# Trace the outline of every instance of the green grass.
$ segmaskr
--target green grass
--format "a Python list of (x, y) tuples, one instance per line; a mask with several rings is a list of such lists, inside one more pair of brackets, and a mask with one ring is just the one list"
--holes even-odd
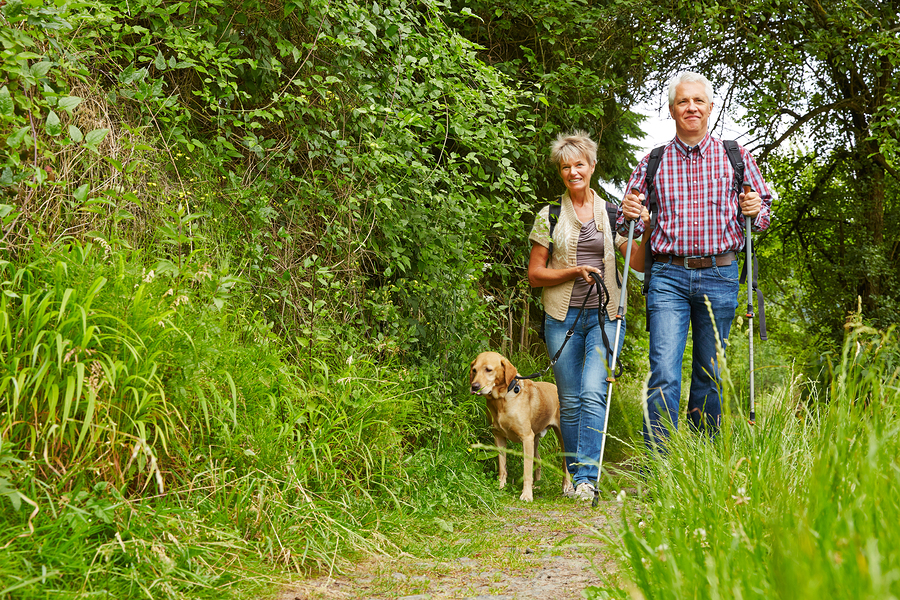
[(448, 513), (491, 507), (497, 497), (480, 461), (473, 460), (468, 446), (478, 433), (469, 424), (478, 406), (436, 370), (412, 370), (392, 357), (364, 351), (366, 344), (335, 322), (335, 342), (322, 342), (300, 362), (291, 361), (288, 347), (259, 314), (222, 295), (221, 282), (231, 275), (194, 254), (174, 275), (151, 268), (140, 254), (75, 243), (36, 250), (34, 259), (21, 268), (0, 263), (0, 385), (0, 598), (74, 597), (219, 598), (255, 596), (293, 574), (345, 566), (350, 558), (396, 551), (395, 539), (410, 532), (440, 531)]
[[(890, 598), (900, 594), (900, 477), (897, 458), (900, 453), (900, 433), (898, 379), (900, 357), (895, 331), (876, 332), (857, 323), (848, 335), (841, 361), (811, 404), (798, 406), (802, 387), (812, 384), (797, 377), (789, 385), (763, 398), (755, 427), (748, 424), (740, 414), (731, 414), (719, 436), (712, 442), (682, 429), (671, 437), (666, 454), (642, 462), (651, 501), (633, 502), (622, 523), (621, 559), (631, 574), (635, 590), (630, 596), (650, 599), (719, 598)], [(627, 597), (623, 590), (591, 590), (591, 597)]]
[[(41, 250), (23, 267), (0, 263), (0, 364), (4, 389), (0, 456), (0, 598), (76, 597), (221, 598), (257, 596), (291, 576), (344, 568), (359, 557), (397, 553), (471, 530), (470, 515), (489, 512), (501, 502), (517, 503), (522, 477), (521, 447), (512, 447), (508, 488), (497, 491), (495, 452), (481, 447), (492, 444), (482, 398), (467, 394), (464, 359), (449, 376), (444, 365), (411, 364), (367, 346), (351, 328), (332, 323), (337, 335), (298, 357), (255, 311), (222, 294), (220, 281), (232, 281), (225, 265), (185, 262), (176, 274), (151, 274), (145, 256), (89, 245), (72, 244)], [(895, 331), (877, 332), (855, 323), (839, 361), (815, 381), (766, 382), (758, 394), (756, 427), (745, 423), (741, 344), (732, 345), (722, 385), (729, 413), (721, 434), (711, 442), (682, 430), (672, 437), (667, 454), (651, 461), (642, 455), (640, 433), (642, 382), (637, 372), (619, 378), (612, 406), (604, 495), (635, 486), (651, 496), (627, 497), (621, 534), (608, 534), (636, 591), (646, 598), (883, 598), (900, 594), (900, 500), (898, 400), (900, 361)], [(536, 506), (556, 506), (562, 485), (557, 443), (551, 435), (543, 441), (544, 479), (536, 490)], [(513, 356), (520, 371), (530, 373), (545, 366), (546, 357)], [(757, 364), (777, 364), (777, 348), (759, 352)], [(625, 597), (627, 592), (613, 586), (590, 594)], [(477, 548), (444, 548), (450, 557)]]

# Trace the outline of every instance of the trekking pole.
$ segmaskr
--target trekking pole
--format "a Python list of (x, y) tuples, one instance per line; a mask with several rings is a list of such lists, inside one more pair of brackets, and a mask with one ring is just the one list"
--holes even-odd
[[(612, 359), (609, 365), (609, 374), (606, 379), (608, 383), (607, 400), (598, 466), (597, 480), (594, 486), (594, 497), (592, 501), (592, 507), (597, 508), (599, 501), (599, 486), (606, 441), (608, 434), (608, 425), (611, 408), (612, 391), (615, 380), (615, 366), (617, 362), (617, 356), (627, 298), (627, 286), (632, 247), (636, 220), (631, 220), (629, 224), (628, 238), (626, 251), (624, 273), (619, 303), (616, 315), (616, 334), (612, 349)], [(640, 192), (634, 189), (635, 196)], [(595, 277), (599, 277), (599, 275), (592, 273)]]
[[(749, 391), (750, 401), (749, 424), (755, 425), (754, 354), (754, 342), (753, 321), (754, 317), (752, 281), (753, 281), (753, 259), (751, 234), (753, 218), (748, 218), (745, 214), (746, 232), (746, 251), (747, 287), (748, 303), (746, 316), (748, 320), (749, 346)], [(752, 191), (751, 185), (746, 180), (743, 184), (743, 190), (745, 195)]]

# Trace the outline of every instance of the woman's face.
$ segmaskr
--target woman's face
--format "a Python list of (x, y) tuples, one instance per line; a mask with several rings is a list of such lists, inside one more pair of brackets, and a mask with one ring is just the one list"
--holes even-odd
[(576, 156), (562, 159), (559, 165), (559, 172), (564, 184), (569, 191), (571, 195), (579, 194), (589, 189), (590, 184), (590, 180), (594, 170), (594, 163), (583, 156)]

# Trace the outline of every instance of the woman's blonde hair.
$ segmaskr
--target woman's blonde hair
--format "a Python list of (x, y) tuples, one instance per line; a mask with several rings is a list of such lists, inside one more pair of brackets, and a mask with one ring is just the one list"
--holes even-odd
[(551, 145), (550, 150), (550, 162), (558, 168), (562, 161), (582, 157), (587, 159), (592, 165), (596, 164), (598, 147), (597, 143), (592, 140), (587, 133), (581, 130), (577, 130), (570, 133), (559, 134), (556, 139)]

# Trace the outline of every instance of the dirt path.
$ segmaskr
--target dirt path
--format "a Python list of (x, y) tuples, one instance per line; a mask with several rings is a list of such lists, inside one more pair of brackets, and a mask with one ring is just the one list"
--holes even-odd
[(454, 527), (452, 532), (443, 532), (414, 555), (405, 553), (397, 558), (371, 559), (355, 566), (346, 574), (305, 580), (283, 590), (277, 600), (366, 599), (438, 600), (442, 599), (513, 600), (559, 600), (584, 598), (583, 591), (588, 586), (606, 587), (617, 582), (616, 566), (607, 547), (597, 534), (601, 532), (612, 534), (617, 523), (620, 505), (613, 499), (602, 501), (595, 510), (589, 504), (563, 498), (543, 500), (537, 499), (531, 505), (512, 501), (492, 514), (473, 515), (471, 521)]

